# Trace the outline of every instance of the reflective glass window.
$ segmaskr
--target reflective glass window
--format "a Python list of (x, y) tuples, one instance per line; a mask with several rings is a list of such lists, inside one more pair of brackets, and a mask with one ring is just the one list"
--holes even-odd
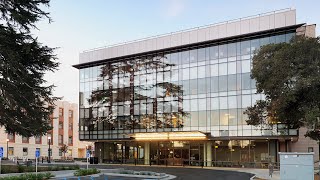
[(220, 109), (228, 109), (228, 97), (220, 97), (219, 100)]
[(172, 53), (170, 59), (170, 63), (175, 66), (179, 64), (180, 64), (179, 60), (180, 62), (180, 56), (179, 58), (180, 54), (181, 53)]
[(191, 67), (190, 70), (190, 79), (196, 79), (197, 78), (198, 70), (197, 72), (197, 67)]
[(250, 60), (244, 60), (241, 62), (242, 72), (243, 73), (251, 72), (251, 67)]
[(223, 64), (219, 64), (219, 76), (226, 75), (227, 75), (228, 71), (228, 63), (221, 63)]
[(201, 61), (205, 61), (206, 59), (206, 48), (202, 48), (198, 49), (198, 61), (200, 62)]
[(228, 110), (220, 110), (220, 126), (224, 125), (228, 125), (229, 121), (229, 114)]
[(231, 57), (236, 56), (236, 49), (237, 51), (236, 43), (232, 43), (228, 44), (228, 57)]
[(189, 53), (189, 51), (183, 51), (181, 54), (181, 64), (189, 64), (190, 60)]
[(236, 96), (228, 96), (228, 107), (229, 109), (236, 108), (237, 108), (237, 100)]
[(219, 74), (218, 67), (220, 66), (217, 64), (213, 64), (215, 65), (210, 65), (211, 69), (210, 67), (210, 72), (211, 76), (218, 76)]
[(250, 106), (251, 106), (251, 95), (242, 95), (242, 108), (246, 108)]
[(227, 80), (228, 80), (228, 76), (219, 76), (219, 91), (221, 92), (229, 90), (228, 89), (228, 85)]
[(189, 68), (185, 68), (184, 70), (183, 68), (183, 80), (189, 80), (190, 76), (189, 78)]
[(231, 75), (228, 75), (228, 91), (233, 91), (237, 90), (237, 75), (235, 74)]
[(207, 120), (206, 122), (207, 115), (206, 111), (199, 111), (199, 117), (198, 115), (199, 119), (199, 126), (206, 126), (206, 124)]
[(214, 110), (213, 112), (212, 110), (210, 114), (211, 118), (211, 124), (212, 126), (216, 126), (220, 124), (219, 123), (220, 115), (219, 110)]
[(218, 92), (219, 90), (219, 77), (217, 76), (213, 77), (211, 77), (211, 92)]
[(194, 79), (190, 80), (190, 94), (193, 94), (194, 95), (198, 93), (198, 88), (197, 79)]
[(262, 46), (266, 45), (270, 43), (270, 41), (269, 37), (263, 37), (265, 38), (261, 38), (260, 41), (260, 46)]
[(210, 54), (210, 59), (218, 59), (219, 55), (218, 46), (213, 46), (209, 48)]
[(187, 81), (183, 81), (182, 85), (183, 84), (182, 86), (183, 90), (183, 94), (185, 95), (189, 95), (190, 93), (190, 85), (188, 84), (190, 84), (189, 80), (185, 80)]
[(260, 46), (260, 39), (254, 39), (252, 40), (251, 41), (251, 52), (252, 54), (256, 52), (256, 50), (258, 50)]
[(242, 89), (250, 89), (251, 87), (251, 83), (250, 85), (251, 81), (250, 73), (244, 73), (246, 74), (242, 74), (242, 79), (241, 77), (242, 83)]
[(286, 38), (285, 34), (281, 34), (283, 35), (279, 35), (275, 36), (276, 39), (276, 43), (281, 43), (286, 42)]
[(237, 113), (237, 109), (229, 109), (229, 125), (237, 125), (238, 123)]
[(197, 49), (193, 49), (195, 50), (190, 50), (190, 63), (197, 62)]
[(295, 33), (287, 33), (286, 36), (286, 42), (288, 42), (289, 43), (295, 35)]
[(237, 67), (236, 62), (229, 62), (228, 65), (228, 74), (236, 74), (237, 72)]
[(206, 70), (205, 66), (199, 66), (197, 70), (198, 74), (198, 78), (204, 78), (206, 74)]
[(226, 58), (228, 54), (227, 49), (227, 45), (225, 44), (223, 45), (219, 45), (219, 58), (221, 59), (222, 58)]
[(250, 49), (250, 41), (248, 40), (249, 41), (245, 41), (241, 42), (240, 49), (241, 47), (241, 55), (245, 55), (250, 54), (251, 50)]
[(217, 97), (215, 98), (211, 98), (211, 110), (218, 110), (219, 108), (219, 98)]
[[(207, 89), (206, 86), (207, 86), (206, 81), (206, 79), (204, 78), (200, 79), (198, 79), (198, 94), (205, 94)], [(207, 85), (210, 86), (210, 84)]]
[(204, 99), (198, 99), (199, 111), (203, 111), (207, 109), (206, 103), (206, 99), (202, 98)]
[(196, 111), (190, 113), (191, 119), (191, 126), (193, 127), (197, 127), (199, 123), (198, 112), (197, 111), (195, 112)]

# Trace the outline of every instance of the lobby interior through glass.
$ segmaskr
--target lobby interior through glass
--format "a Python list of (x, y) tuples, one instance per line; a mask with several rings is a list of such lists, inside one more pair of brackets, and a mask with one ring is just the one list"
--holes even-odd
[(210, 141), (161, 141), (143, 142), (131, 141), (109, 142), (102, 142), (96, 143), (96, 152), (100, 151), (99, 158), (101, 158), (104, 163), (109, 163), (140, 164), (182, 166), (210, 166), (229, 163), (241, 166), (241, 163), (249, 162), (260, 163), (260, 164), (277, 161), (276, 153), (279, 148), (279, 144), (278, 140), (232, 140)]

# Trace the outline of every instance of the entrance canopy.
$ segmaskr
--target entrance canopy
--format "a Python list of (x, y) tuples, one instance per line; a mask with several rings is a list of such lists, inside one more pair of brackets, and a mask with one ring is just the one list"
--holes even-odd
[(138, 141), (142, 141), (159, 140), (206, 140), (207, 138), (206, 134), (203, 133), (198, 131), (191, 131), (187, 132), (161, 132), (143, 133), (136, 133), (128, 135)]

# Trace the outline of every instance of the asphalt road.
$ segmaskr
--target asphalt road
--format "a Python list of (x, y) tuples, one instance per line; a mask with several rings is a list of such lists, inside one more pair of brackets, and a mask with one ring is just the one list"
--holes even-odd
[[(176, 180), (249, 180), (253, 175), (251, 174), (239, 172), (231, 171), (213, 170), (209, 169), (195, 168), (171, 167), (167, 167), (137, 166), (130, 166), (124, 165), (126, 166), (116, 165), (90, 165), (90, 168), (110, 169), (117, 168), (122, 168), (130, 170), (145, 171), (151, 171), (161, 173), (165, 173), (177, 176)], [(120, 177), (117, 179), (125, 179)]]

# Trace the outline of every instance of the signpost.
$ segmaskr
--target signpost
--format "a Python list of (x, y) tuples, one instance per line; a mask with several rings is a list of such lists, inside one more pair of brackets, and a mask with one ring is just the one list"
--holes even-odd
[(0, 175), (1, 173), (1, 166), (2, 164), (1, 163), (3, 155), (3, 147), (0, 147)]
[(35, 152), (36, 162), (36, 177), (37, 175), (37, 169), (38, 159), (40, 156), (40, 150), (37, 149)]
[(88, 161), (90, 157), (90, 150), (88, 150), (86, 151), (87, 165), (87, 171), (88, 169)]

